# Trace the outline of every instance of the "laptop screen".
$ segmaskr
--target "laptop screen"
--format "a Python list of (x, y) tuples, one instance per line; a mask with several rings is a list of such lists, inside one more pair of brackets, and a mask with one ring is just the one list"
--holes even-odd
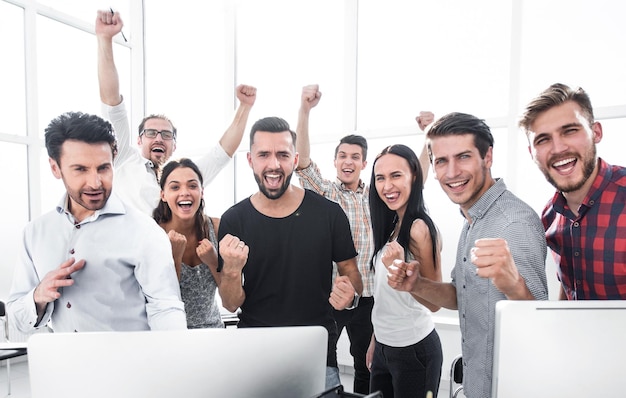
[(175, 397), (311, 397), (324, 391), (327, 344), (327, 331), (321, 327), (286, 327), (282, 328), (210, 329), (175, 331), (65, 333), (36, 334), (28, 340), (28, 356), (32, 398), (57, 397), (71, 398), (124, 397), (170, 398)]
[(508, 398), (575, 397), (612, 397), (625, 395), (619, 388), (619, 381), (623, 376), (623, 360), (626, 356), (626, 301), (500, 301), (496, 307), (496, 319), (492, 397)]

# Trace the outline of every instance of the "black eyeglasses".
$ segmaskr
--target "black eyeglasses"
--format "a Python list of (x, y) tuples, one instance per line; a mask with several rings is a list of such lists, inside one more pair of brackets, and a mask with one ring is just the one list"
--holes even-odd
[(165, 140), (171, 140), (175, 138), (175, 134), (171, 131), (167, 130), (161, 130), (161, 131), (154, 129), (144, 129), (140, 135), (144, 135), (148, 138), (156, 138), (157, 134), (161, 134), (162, 139)]

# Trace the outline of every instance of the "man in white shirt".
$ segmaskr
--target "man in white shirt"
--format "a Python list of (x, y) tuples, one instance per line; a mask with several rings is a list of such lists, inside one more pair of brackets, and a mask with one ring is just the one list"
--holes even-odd
[[(123, 23), (119, 14), (109, 11), (99, 10), (96, 20), (96, 34), (98, 41), (98, 75), (103, 117), (112, 123), (116, 133), (119, 147), (118, 154), (114, 165), (116, 172), (115, 192), (126, 202), (133, 205), (146, 214), (151, 214), (159, 201), (160, 189), (158, 182), (158, 174), (161, 167), (170, 157), (175, 150), (177, 132), (172, 122), (165, 115), (149, 115), (139, 124), (138, 149), (132, 147), (129, 121), (123, 98), (119, 90), (119, 79), (114, 60), (112, 38), (122, 30)], [(240, 103), (232, 122), (216, 146), (199, 159), (193, 159), (202, 172), (206, 187), (226, 165), (237, 149), (241, 141), (250, 111), (256, 99), (256, 88), (240, 84), (236, 89), (236, 95)]]
[(130, 206), (125, 205), (112, 191), (113, 177), (113, 162), (117, 149), (116, 139), (110, 123), (97, 116), (74, 112), (64, 114), (53, 120), (46, 129), (45, 140), (52, 172), (55, 177), (62, 180), (67, 191), (55, 209), (28, 224), (25, 229), (8, 303), (10, 319), (22, 333), (30, 333), (41, 327), (49, 326), (56, 332), (116, 331), (186, 329), (186, 319), (167, 235), (151, 218)]

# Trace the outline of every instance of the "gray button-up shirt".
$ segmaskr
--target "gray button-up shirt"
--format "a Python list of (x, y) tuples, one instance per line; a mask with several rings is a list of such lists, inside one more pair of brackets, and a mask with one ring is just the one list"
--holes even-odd
[(477, 276), (475, 272), (476, 267), (471, 262), (470, 251), (477, 239), (486, 238), (502, 238), (506, 240), (520, 274), (524, 279), (529, 290), (537, 300), (548, 300), (548, 294), (545, 270), (546, 244), (543, 227), (538, 215), (531, 207), (507, 190), (503, 180), (498, 178), (495, 183), (468, 211), (472, 223), (466, 220), (458, 242), (456, 264), (452, 272), (452, 283), (456, 288), (459, 317), (462, 336), (462, 347), (464, 378), (463, 382), (465, 395), (470, 398), (487, 398), (491, 397), (493, 355), (495, 320), (495, 306), (497, 301), (506, 299), (506, 296), (497, 289), (490, 280)]

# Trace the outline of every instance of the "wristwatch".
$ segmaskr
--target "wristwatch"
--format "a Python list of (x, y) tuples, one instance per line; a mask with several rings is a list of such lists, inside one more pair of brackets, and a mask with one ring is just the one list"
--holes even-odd
[(360, 296), (355, 290), (353, 301), (351, 305), (345, 308), (347, 310), (351, 310), (356, 308), (357, 307), (358, 307)]

